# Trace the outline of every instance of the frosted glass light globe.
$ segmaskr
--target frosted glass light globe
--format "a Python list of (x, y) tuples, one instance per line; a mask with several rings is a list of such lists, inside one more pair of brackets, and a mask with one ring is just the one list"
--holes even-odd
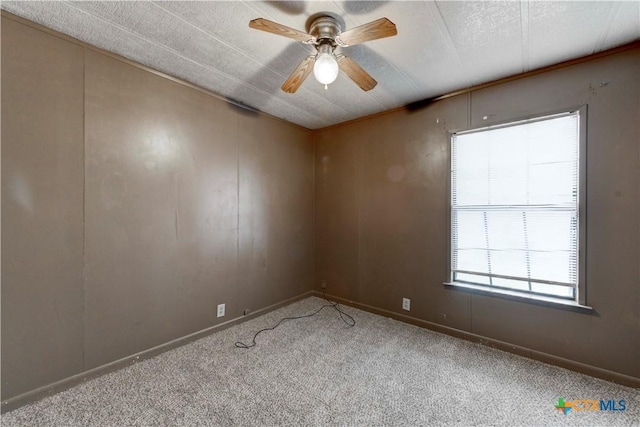
[(339, 71), (338, 64), (333, 54), (327, 53), (320, 53), (317, 58), (313, 69), (316, 80), (320, 83), (326, 85), (331, 83), (335, 81), (338, 75)]

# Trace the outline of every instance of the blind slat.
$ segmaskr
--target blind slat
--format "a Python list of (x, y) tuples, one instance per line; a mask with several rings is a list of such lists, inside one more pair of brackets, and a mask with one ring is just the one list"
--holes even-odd
[[(493, 277), (498, 282), (518, 288), (526, 286), (528, 291), (536, 292), (535, 288), (547, 292), (555, 286), (577, 286), (578, 274), (578, 198), (579, 114), (575, 113), (503, 127), (481, 129), (452, 135), (452, 273), (464, 272), (465, 277)], [(509, 283), (508, 280), (526, 282), (526, 285)], [(567, 290), (557, 291), (563, 295)]]

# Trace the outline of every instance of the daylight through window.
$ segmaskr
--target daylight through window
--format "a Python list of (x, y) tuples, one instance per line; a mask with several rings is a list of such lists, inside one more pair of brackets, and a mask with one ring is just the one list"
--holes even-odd
[(475, 284), (491, 289), (501, 288), (528, 294), (537, 294), (573, 300), (577, 299), (579, 265), (579, 189), (580, 117), (578, 111), (504, 125), (457, 133), (452, 136), (451, 253), (451, 278), (453, 282)]

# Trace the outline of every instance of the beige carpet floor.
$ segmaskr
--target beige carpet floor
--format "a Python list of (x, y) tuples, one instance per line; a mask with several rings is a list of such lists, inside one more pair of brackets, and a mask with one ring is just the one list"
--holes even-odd
[[(325, 303), (321, 298), (311, 297), (237, 326), (222, 331), (149, 360), (143, 361), (3, 415), (2, 426), (270, 426), (274, 425), (407, 426), (497, 425), (514, 426), (569, 425), (573, 426), (640, 425), (640, 390), (629, 388), (347, 307), (343, 307), (358, 323), (349, 328), (334, 309), (325, 309), (313, 317), (283, 323), (278, 329), (260, 334), (255, 348), (241, 349), (234, 345), (237, 340), (249, 343), (256, 330), (271, 326), (283, 317), (311, 313)], [(625, 400), (625, 411), (562, 412), (554, 408), (561, 396), (566, 401), (585, 399)]]

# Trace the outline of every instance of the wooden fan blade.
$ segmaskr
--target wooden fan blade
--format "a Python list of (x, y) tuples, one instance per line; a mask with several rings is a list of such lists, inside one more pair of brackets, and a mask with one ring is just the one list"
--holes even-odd
[(291, 93), (295, 93), (308, 76), (312, 70), (317, 56), (308, 56), (299, 64), (290, 76), (284, 83), (281, 88), (284, 92)]
[(340, 69), (363, 90), (366, 91), (373, 89), (377, 85), (377, 81), (374, 79), (352, 59), (341, 55), (338, 59), (338, 64)]
[(369, 41), (397, 35), (396, 25), (386, 18), (380, 18), (380, 19), (346, 31), (340, 34), (336, 39), (339, 45), (345, 46), (354, 45)]
[(311, 43), (315, 42), (315, 38), (309, 34), (305, 33), (263, 18), (258, 18), (250, 21), (249, 27), (263, 31), (286, 37), (305, 43)]

